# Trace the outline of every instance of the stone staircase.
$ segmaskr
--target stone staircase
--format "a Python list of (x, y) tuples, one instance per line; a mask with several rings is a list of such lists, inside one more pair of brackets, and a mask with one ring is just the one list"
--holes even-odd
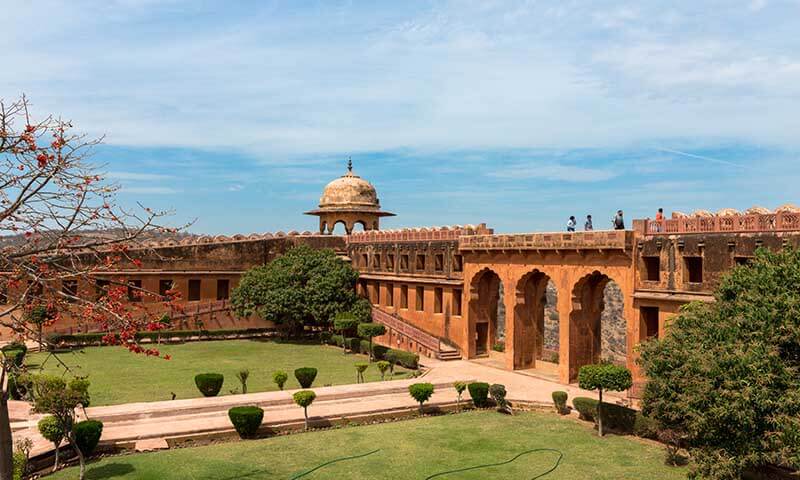
[(443, 361), (458, 360), (462, 358), (459, 350), (443, 341), (439, 338), (411, 324), (395, 314), (391, 314), (373, 306), (372, 313), (373, 321), (382, 324), (388, 329), (407, 337), (419, 345), (424, 347), (429, 351), (433, 352), (436, 358)]

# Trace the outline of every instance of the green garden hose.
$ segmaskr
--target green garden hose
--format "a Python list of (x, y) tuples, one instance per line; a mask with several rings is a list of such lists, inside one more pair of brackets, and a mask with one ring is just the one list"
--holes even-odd
[(380, 449), (378, 449), (364, 454), (358, 455), (338, 458), (324, 463), (317, 466), (312, 469), (294, 476), (289, 480), (295, 480), (301, 478), (310, 474), (319, 469), (332, 464), (343, 461), (348, 460), (362, 458), (371, 455), (380, 451)]
[[(425, 478), (425, 480), (430, 480), (437, 477), (468, 471), (505, 465), (515, 461), (522, 456), (537, 452), (550, 452), (557, 453), (558, 457), (554, 465), (548, 470), (529, 479), (534, 480), (539, 479), (553, 472), (558, 468), (563, 457), (563, 453), (559, 450), (547, 448), (538, 448), (519, 453), (514, 457), (507, 461), (491, 464), (487, 464), (479, 465), (436, 473)], [(367, 453), (353, 456), (338, 458), (324, 463), (317, 466), (312, 469), (291, 477), (291, 480), (296, 480), (312, 473), (326, 466), (342, 461), (361, 458), (371, 455), (380, 451), (379, 449)]]
[(550, 452), (557, 453), (558, 457), (554, 465), (548, 470), (531, 478), (530, 480), (535, 480), (543, 477), (556, 470), (563, 458), (563, 453), (559, 450), (547, 448), (538, 448), (519, 453), (509, 460), (502, 462), (491, 464), (486, 464), (436, 473), (425, 478), (425, 480), (430, 480), (437, 477), (474, 470), (499, 466), (509, 464), (521, 457), (528, 454), (536, 452)]

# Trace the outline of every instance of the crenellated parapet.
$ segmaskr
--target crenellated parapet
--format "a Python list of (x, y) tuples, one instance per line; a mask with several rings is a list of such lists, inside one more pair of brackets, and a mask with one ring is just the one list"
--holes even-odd
[(792, 232), (800, 231), (800, 208), (790, 204), (786, 204), (772, 211), (762, 207), (753, 207), (743, 212), (728, 208), (720, 210), (715, 213), (705, 210), (697, 210), (689, 215), (679, 212), (674, 212), (670, 219), (658, 220), (647, 219), (634, 221), (634, 228), (645, 235), (673, 235), (703, 233), (747, 233)]
[(631, 250), (634, 243), (634, 231), (613, 230), (611, 231), (569, 232), (484, 235), (477, 235), (463, 236), (459, 238), (459, 251), (497, 251), (550, 250)]
[(469, 225), (463, 226), (459, 225), (438, 227), (405, 228), (396, 230), (389, 230), (371, 231), (355, 233), (348, 236), (347, 240), (349, 244), (380, 243), (410, 242), (431, 241), (456, 241), (461, 237), (467, 235), (481, 235), (492, 234), (493, 230), (487, 227), (485, 223), (477, 225)]

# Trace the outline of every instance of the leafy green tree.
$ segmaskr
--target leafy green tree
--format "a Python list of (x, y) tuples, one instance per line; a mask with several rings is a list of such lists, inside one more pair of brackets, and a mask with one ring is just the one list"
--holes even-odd
[(595, 365), (587, 365), (580, 368), (578, 378), (580, 388), (588, 390), (598, 390), (599, 394), (598, 413), (597, 417), (598, 421), (598, 430), (599, 436), (603, 436), (603, 391), (623, 391), (632, 387), (632, 378), (631, 373), (627, 368), (611, 364), (597, 364)]
[(672, 322), (664, 338), (649, 341), (640, 346), (640, 363), (648, 379), (643, 396), (643, 413), (655, 419), (666, 429), (679, 433), (692, 458), (692, 475), (713, 480), (738, 479), (747, 470), (756, 470), (771, 464), (796, 469), (800, 467), (800, 323), (800, 249), (787, 249), (775, 254), (759, 248), (751, 265), (737, 267), (724, 277), (715, 293), (715, 304), (688, 304)]
[(369, 339), (369, 356), (370, 362), (374, 360), (373, 343), (373, 338), (379, 336), (386, 334), (386, 329), (384, 325), (377, 323), (362, 323), (358, 325), (358, 333), (360, 337)]
[(452, 384), (457, 393), (457, 407), (460, 412), (461, 407), (460, 406), (462, 399), (463, 392), (467, 389), (467, 382), (461, 381), (456, 381)]
[(329, 326), (338, 312), (349, 311), (357, 301), (354, 287), (359, 273), (340, 259), (329, 249), (316, 250), (301, 244), (264, 266), (256, 267), (244, 273), (239, 284), (232, 294), (231, 302), (237, 314), (243, 316), (257, 314), (263, 318), (288, 327), (293, 332), (301, 332), (304, 326)]

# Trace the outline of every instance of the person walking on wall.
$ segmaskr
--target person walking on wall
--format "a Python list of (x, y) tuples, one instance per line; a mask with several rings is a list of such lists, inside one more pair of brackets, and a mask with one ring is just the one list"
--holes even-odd
[(570, 216), (568, 221), (567, 224), (567, 231), (570, 232), (574, 232), (576, 227), (576, 220), (574, 216)]
[(584, 226), (584, 230), (587, 231), (592, 231), (593, 229), (592, 217), (591, 215), (587, 215), (586, 220)]
[(618, 210), (616, 216), (612, 219), (613, 226), (615, 230), (624, 230), (625, 228), (624, 220), (623, 216), (623, 212), (622, 210)]
[(658, 210), (655, 217), (656, 223), (656, 231), (661, 233), (664, 220), (663, 208), (658, 208)]

